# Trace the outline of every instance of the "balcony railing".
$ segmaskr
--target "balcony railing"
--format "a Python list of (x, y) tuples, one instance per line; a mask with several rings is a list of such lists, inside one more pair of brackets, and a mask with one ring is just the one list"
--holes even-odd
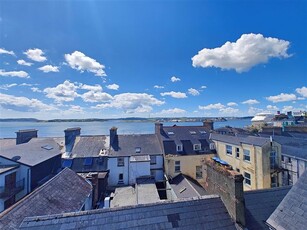
[(18, 193), (24, 189), (25, 185), (25, 179), (23, 178), (24, 179), (20, 180), (13, 184), (5, 186), (0, 186), (0, 198), (3, 198), (10, 197)]

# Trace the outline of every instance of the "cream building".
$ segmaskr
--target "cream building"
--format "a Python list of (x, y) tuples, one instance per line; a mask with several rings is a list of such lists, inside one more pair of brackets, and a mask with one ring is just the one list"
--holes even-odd
[(263, 189), (281, 186), (282, 182), (281, 171), (281, 145), (274, 141), (272, 141), (268, 138), (249, 136), (242, 137), (217, 134), (212, 134), (210, 139), (215, 143), (215, 145), (218, 157), (233, 167), (233, 169), (242, 174), (244, 178), (244, 189), (245, 191), (257, 189)]

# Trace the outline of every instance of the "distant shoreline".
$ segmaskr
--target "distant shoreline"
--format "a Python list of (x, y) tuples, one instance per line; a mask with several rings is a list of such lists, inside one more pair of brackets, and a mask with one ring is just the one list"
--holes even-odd
[(210, 119), (214, 121), (215, 122), (221, 122), (229, 120), (251, 119), (254, 116), (249, 116), (245, 117), (192, 117), (160, 118), (143, 118), (135, 117), (127, 118), (101, 119), (97, 118), (77, 119), (60, 119), (42, 120), (34, 118), (0, 118), (0, 122), (96, 122), (117, 121), (138, 122), (201, 122), (206, 119)]

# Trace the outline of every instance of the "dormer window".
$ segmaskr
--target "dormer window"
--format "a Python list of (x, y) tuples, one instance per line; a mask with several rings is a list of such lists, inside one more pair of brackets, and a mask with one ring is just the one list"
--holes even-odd
[(169, 134), (167, 135), (174, 135), (174, 133), (175, 132), (171, 131), (166, 132)]
[(182, 152), (183, 150), (183, 146), (181, 145), (176, 145), (176, 151), (178, 152)]
[(191, 135), (196, 135), (196, 131), (189, 131)]
[(135, 153), (141, 153), (141, 147), (136, 147), (135, 149)]
[(201, 149), (201, 144), (194, 144), (193, 146), (193, 150), (196, 151), (202, 150)]

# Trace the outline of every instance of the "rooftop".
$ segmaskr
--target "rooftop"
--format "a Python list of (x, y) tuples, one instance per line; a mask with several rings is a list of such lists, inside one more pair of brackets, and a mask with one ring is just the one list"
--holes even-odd
[(125, 156), (146, 155), (162, 155), (163, 153), (160, 144), (156, 135), (154, 134), (139, 134), (137, 135), (117, 135), (117, 139), (116, 139), (115, 143), (110, 150), (108, 155), (111, 156)]
[(19, 167), (19, 165), (17, 164), (3, 165), (0, 164), (0, 174), (7, 172), (8, 172)]
[(265, 222), (277, 207), (289, 191), (291, 187), (289, 185), (285, 187), (281, 187), (268, 189), (249, 191), (244, 192), (245, 204), (245, 209), (246, 227), (250, 230), (255, 230), (268, 229)]
[(236, 145), (247, 144), (251, 145), (260, 146), (261, 147), (270, 142), (270, 139), (268, 138), (252, 136), (234, 136), (211, 133), (211, 140), (217, 141), (221, 141), (222, 142)]
[(155, 229), (191, 229), (196, 230), (223, 229), (225, 230), (236, 229), (235, 225), (232, 221), (223, 203), (219, 197), (215, 195), (199, 197), (175, 201), (163, 201), (156, 203), (117, 208), (92, 210), (84, 212), (53, 215), (42, 217), (36, 217), (26, 218), (21, 225), (20, 229), (44, 230), (49, 227), (56, 229), (89, 229), (93, 230), (98, 229), (102, 226), (106, 229)]
[(293, 186), (291, 189), (269, 218), (268, 217), (267, 223), (274, 228), (278, 229), (297, 230), (306, 229), (307, 223), (307, 169), (301, 176), (297, 182)]
[(67, 212), (79, 211), (83, 205), (87, 197), (91, 194), (92, 186), (84, 179), (71, 170), (67, 168), (59, 173), (54, 177), (28, 195), (6, 210), (0, 213), (0, 229), (17, 229), (25, 217), (48, 215)]
[(34, 166), (45, 161), (54, 157), (61, 154), (64, 150), (60, 143), (60, 138), (54, 139), (56, 138), (32, 138), (29, 142), (22, 144), (16, 145), (16, 142), (14, 145), (10, 143), (4, 143), (2, 146), (2, 140), (0, 143), (1, 144), (0, 151), (0, 155), (8, 159), (30, 166)]

